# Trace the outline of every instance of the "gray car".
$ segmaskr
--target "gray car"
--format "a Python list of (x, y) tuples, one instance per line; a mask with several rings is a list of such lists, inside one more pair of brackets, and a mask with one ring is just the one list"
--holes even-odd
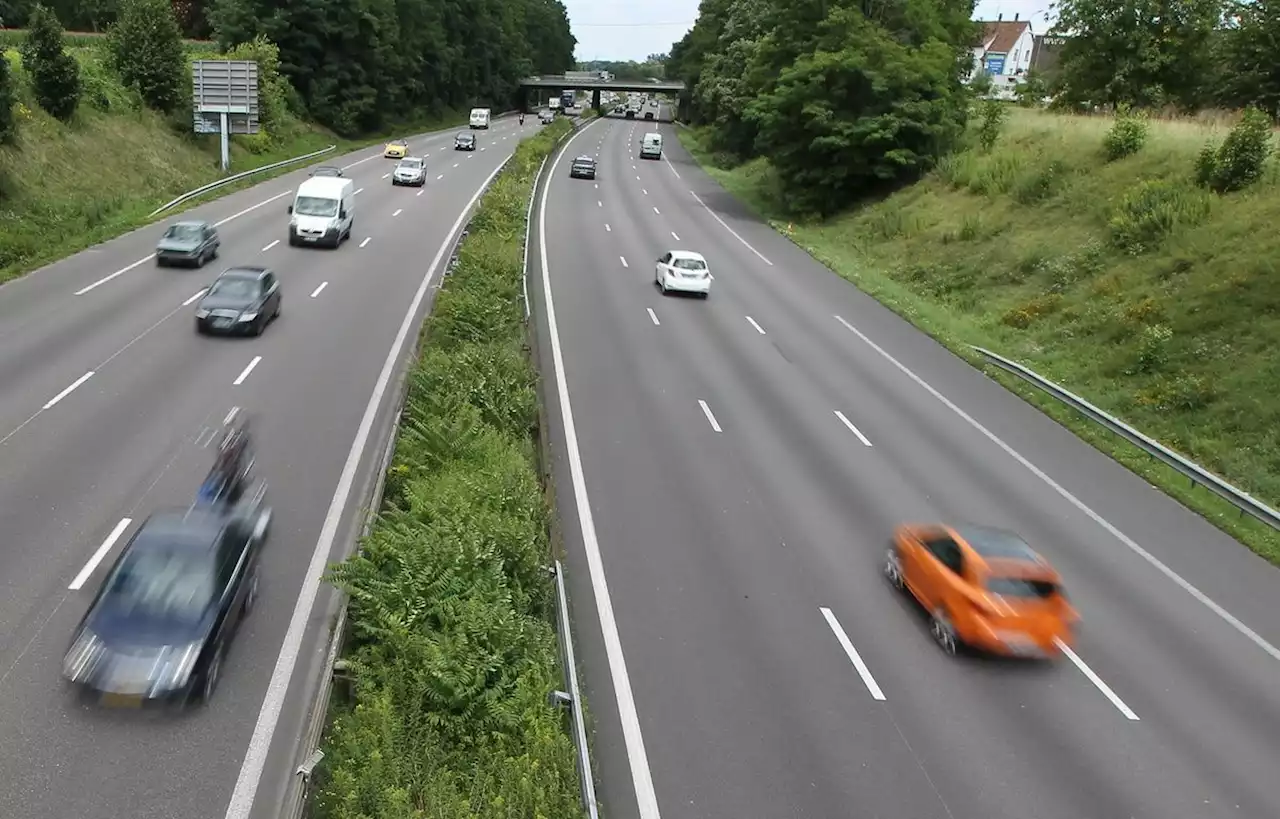
[(206, 261), (217, 258), (220, 245), (220, 239), (215, 227), (207, 222), (199, 221), (179, 221), (169, 226), (157, 244), (155, 253), (157, 265), (162, 267), (176, 264), (202, 267)]
[(426, 177), (426, 169), (425, 160), (417, 157), (405, 157), (397, 165), (392, 175), (392, 186), (404, 185), (421, 187), (425, 185)]

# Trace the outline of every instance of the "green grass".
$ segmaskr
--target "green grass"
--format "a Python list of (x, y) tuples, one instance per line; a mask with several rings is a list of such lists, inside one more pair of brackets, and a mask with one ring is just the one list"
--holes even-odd
[[(80, 106), (71, 123), (62, 123), (46, 115), (34, 101), (16, 48), (5, 50), (18, 90), (19, 139), (15, 146), (0, 147), (0, 283), (145, 224), (151, 211), (181, 194), (221, 178), (218, 135), (193, 135), (187, 122), (149, 112), (132, 91), (123, 87), (105, 64), (100, 40), (86, 47), (72, 37), (70, 51), (80, 63), (84, 90)], [(330, 156), (378, 142), (341, 140), (323, 128), (292, 119), (271, 136), (232, 137), (230, 173), (242, 172), (337, 144)], [(195, 205), (302, 166), (293, 165), (228, 185), (160, 216), (165, 220)], [(463, 123), (466, 117), (453, 114), (404, 125), (403, 133)], [(192, 59), (210, 56), (202, 44), (188, 44)]]
[(527, 349), (521, 290), (526, 207), (539, 166), (570, 123), (561, 119), (522, 144), (481, 202), (453, 271), (444, 281), (410, 374), (404, 410), (378, 519), (358, 555), (331, 569), (330, 580), (348, 593), (350, 633), (344, 652), (355, 685), (334, 693), (310, 815), (324, 819), (562, 819), (580, 814), (574, 750), (563, 712), (547, 703), (547, 693), (563, 686), (554, 626), (554, 587), (544, 568), (551, 556), (550, 507), (537, 469), (538, 379)]
[[(1280, 308), (1280, 230), (1280, 179), (1272, 162), (1263, 181), (1247, 192), (1221, 197), (1201, 193), (1191, 185), (1196, 155), (1206, 140), (1221, 141), (1230, 123), (1207, 121), (1154, 121), (1143, 150), (1117, 162), (1105, 163), (1101, 147), (1112, 120), (1015, 109), (991, 154), (972, 149), (947, 157), (927, 179), (883, 200), (820, 224), (792, 223), (778, 206), (776, 179), (765, 159), (736, 167), (705, 150), (705, 134), (681, 128), (680, 139), (712, 176), (815, 258), (967, 359), (983, 367), (968, 345), (981, 346), (1015, 359), (1120, 418), (1272, 506), (1280, 497)], [(1276, 564), (1280, 564), (1280, 535), (1249, 517), (1020, 380), (988, 366), (986, 371), (1014, 392)]]

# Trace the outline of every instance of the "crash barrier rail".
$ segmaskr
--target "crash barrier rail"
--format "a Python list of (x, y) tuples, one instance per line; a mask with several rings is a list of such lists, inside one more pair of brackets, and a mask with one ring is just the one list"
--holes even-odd
[[(224, 186), (249, 177), (272, 170), (318, 157), (331, 152), (337, 148), (336, 144), (317, 151), (277, 162), (232, 175), (205, 185), (183, 194), (158, 208), (147, 217), (152, 218), (182, 203)], [(514, 115), (516, 111), (506, 111), (491, 118), (496, 120)]]
[[(312, 777), (324, 755), (321, 747), (335, 676), (343, 670), (340, 656), (348, 635), (348, 599), (343, 595), (332, 631), (318, 688), (309, 713), (302, 748), (310, 749), (308, 754), (293, 772), (291, 784), (280, 815), (282, 819), (300, 819), (307, 815)], [(359, 545), (370, 533), (379, 513), (385, 489), (385, 479), (393, 457), (408, 390), (408, 369), (404, 368), (398, 380), (394, 400), (396, 409), (384, 449), (379, 460), (377, 476), (354, 552), (358, 551)], [(449, 275), (457, 264), (459, 247), (469, 233), (471, 222), (470, 218), (454, 239), (447, 265), (441, 276)], [(491, 179), (489, 185), (499, 177), (512, 157), (508, 156)], [(415, 349), (404, 358), (410, 360), (417, 354)]]
[(983, 348), (969, 345), (977, 352), (993, 364), (1033, 385), (1142, 450), (1189, 479), (1192, 487), (1201, 486), (1239, 509), (1242, 515), (1247, 514), (1275, 529), (1280, 529), (1280, 513), (1181, 455), (1173, 451), (1071, 392), (1022, 365)]
[[(562, 563), (557, 559), (550, 569), (555, 579), (558, 628), (557, 633), (566, 690), (551, 692), (553, 703), (570, 710), (580, 783), (583, 810), (588, 819), (598, 819), (598, 804), (589, 748), (570, 617)], [(540, 167), (531, 192), (524, 239), (524, 264), (523, 279), (526, 322), (530, 316), (530, 303), (527, 288), (530, 239), (533, 229), (533, 209), (541, 186), (544, 197), (549, 180), (544, 180), (543, 174), (550, 159), (563, 149), (565, 143), (583, 124), (583, 119), (575, 118), (574, 129), (560, 139)], [(549, 464), (544, 463), (540, 471), (550, 480)], [(539, 446), (538, 453), (541, 458), (546, 459), (545, 449)], [(530, 330), (531, 341), (534, 335)]]

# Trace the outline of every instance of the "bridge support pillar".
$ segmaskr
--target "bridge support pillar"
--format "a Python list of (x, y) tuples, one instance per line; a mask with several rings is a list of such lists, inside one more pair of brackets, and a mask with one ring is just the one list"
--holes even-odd
[(599, 113), (603, 113), (601, 110), (601, 93), (600, 89), (594, 89), (592, 92), (592, 107)]

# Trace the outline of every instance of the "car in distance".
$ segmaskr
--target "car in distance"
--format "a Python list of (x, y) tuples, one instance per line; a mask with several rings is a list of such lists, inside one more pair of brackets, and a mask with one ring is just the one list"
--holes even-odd
[(397, 139), (387, 143), (384, 149), (384, 158), (402, 159), (407, 155), (409, 146), (406, 140), (402, 139)]
[(554, 122), (555, 118), (555, 113), (549, 109), (544, 109), (539, 112), (539, 122), (544, 125)]
[(391, 179), (393, 186), (403, 185), (420, 187), (425, 186), (426, 178), (426, 169), (425, 160), (417, 157), (405, 157), (397, 165), (393, 172)]
[(269, 269), (261, 267), (236, 267), (224, 271), (211, 285), (197, 304), (195, 315), (195, 326), (198, 334), (212, 333), (261, 335), (269, 322), (278, 317), (281, 311), (282, 294), (277, 275)]
[(649, 121), (654, 120), (655, 116), (653, 110), (646, 110), (644, 114), (644, 119)]
[(596, 179), (596, 161), (593, 156), (582, 155), (575, 158), (572, 162), (570, 169), (570, 174), (571, 178), (579, 178)]
[(476, 135), (469, 132), (464, 132), (455, 135), (455, 150), (472, 151), (476, 151), (477, 142)]
[(968, 525), (906, 525), (896, 528), (882, 571), (895, 587), (906, 591), (929, 613), (932, 638), (950, 656), (965, 648), (1014, 657), (1046, 659), (1061, 654), (1061, 646), (1071, 644), (1079, 615), (1066, 598), (1059, 574), (1018, 535), (998, 528)]
[(157, 243), (155, 254), (157, 265), (161, 267), (180, 264), (200, 268), (208, 261), (217, 257), (220, 245), (220, 239), (216, 228), (206, 221), (178, 221), (168, 227)]
[(312, 170), (308, 175), (312, 177), (343, 177), (344, 173), (341, 168), (334, 166), (319, 166)]
[(712, 279), (709, 267), (704, 257), (699, 253), (683, 250), (672, 250), (657, 259), (655, 270), (655, 280), (664, 295), (673, 292), (696, 293), (704, 299), (708, 297)]
[(145, 520), (123, 549), (76, 629), (63, 661), (62, 674), (82, 696), (96, 698), (101, 705), (137, 708), (150, 704), (185, 705), (193, 701), (208, 703), (216, 689), (224, 657), (242, 619), (250, 612), (258, 594), (260, 554), (267, 535), (271, 513), (265, 505), (265, 487), (260, 487), (230, 511), (209, 507), (157, 511)]

